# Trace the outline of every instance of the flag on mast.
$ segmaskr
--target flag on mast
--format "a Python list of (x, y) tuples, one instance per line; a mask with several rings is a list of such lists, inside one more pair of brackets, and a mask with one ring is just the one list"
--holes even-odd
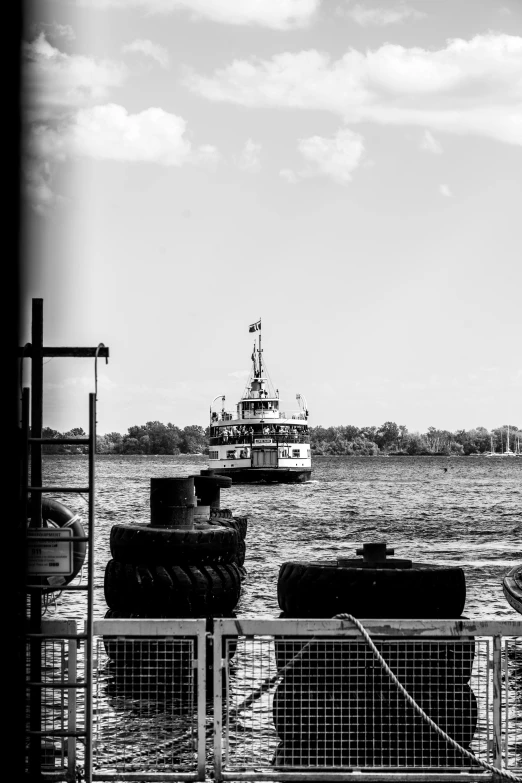
[(249, 326), (249, 333), (259, 331), (257, 330), (261, 330), (261, 318), (259, 321)]

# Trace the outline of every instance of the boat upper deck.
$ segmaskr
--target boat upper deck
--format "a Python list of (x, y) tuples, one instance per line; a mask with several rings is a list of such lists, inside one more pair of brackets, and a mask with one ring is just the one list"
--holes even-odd
[(235, 443), (254, 444), (258, 442), (279, 444), (292, 443), (309, 443), (309, 433), (306, 421), (287, 420), (286, 424), (280, 423), (276, 424), (266, 421), (252, 422), (245, 424), (242, 420), (232, 420), (216, 425), (211, 425), (210, 432), (210, 445), (217, 445), (223, 443)]

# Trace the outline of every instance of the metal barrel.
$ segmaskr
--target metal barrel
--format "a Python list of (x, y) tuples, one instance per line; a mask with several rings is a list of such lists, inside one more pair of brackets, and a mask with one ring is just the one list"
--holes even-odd
[(187, 478), (150, 478), (150, 492), (151, 526), (156, 527), (177, 527), (192, 528), (194, 524), (194, 509), (196, 501), (194, 487), (194, 480), (191, 476)]

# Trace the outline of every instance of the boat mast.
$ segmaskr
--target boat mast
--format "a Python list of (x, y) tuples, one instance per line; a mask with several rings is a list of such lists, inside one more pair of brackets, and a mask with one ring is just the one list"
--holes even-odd
[(261, 317), (259, 320), (260, 327), (259, 325), (259, 345), (258, 349), (259, 359), (259, 378), (263, 377), (262, 376), (262, 362), (261, 335)]

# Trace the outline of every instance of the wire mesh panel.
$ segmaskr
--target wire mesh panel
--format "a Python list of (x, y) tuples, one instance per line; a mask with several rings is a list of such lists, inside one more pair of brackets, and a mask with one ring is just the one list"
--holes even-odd
[[(68, 686), (82, 685), (76, 681), (76, 641), (58, 636), (76, 632), (75, 622), (44, 622), (43, 628), (50, 638), (29, 639), (27, 644), (26, 697), (26, 769), (29, 769), (31, 746), (39, 745), (40, 769), (57, 780), (73, 775), (77, 762), (81, 764), (83, 756), (83, 745), (79, 749), (79, 758), (77, 754), (77, 739), (75, 735), (78, 730), (77, 719), (78, 694), (76, 689)], [(51, 638), (54, 631), (59, 638)], [(34, 664), (37, 658), (36, 671)], [(35, 712), (35, 696), (37, 708)]]
[(277, 670), (274, 651), (274, 642), (272, 637), (240, 637), (236, 639), (227, 639), (225, 643), (225, 679), (226, 707), (224, 711), (225, 758), (226, 768), (258, 770), (266, 768), (278, 745), (278, 739), (272, 717), (272, 706)]
[[(246, 774), (310, 772), (315, 769), (323, 772), (355, 769), (370, 772), (398, 771), (480, 773), (479, 761), (492, 764), (495, 760), (493, 679), (491, 675), (492, 641), (487, 637), (466, 635), (459, 639), (447, 632), (434, 638), (406, 636), (391, 637), (377, 636), (372, 640), (385, 661), (419, 707), (442, 730), (438, 733), (404, 697), (363, 639), (342, 631), (332, 632), (332, 621), (324, 621), (322, 636), (320, 621), (247, 621), (237, 624), (245, 634), (227, 641), (230, 651), (222, 660), (225, 695), (222, 705), (217, 699), (217, 728), (222, 732), (223, 747), (216, 746), (218, 773), (229, 779)], [(520, 757), (520, 711), (513, 707), (514, 694), (511, 699), (509, 748), (511, 765), (517, 751)], [(513, 694), (520, 679), (520, 644), (510, 652), (512, 661), (510, 671)], [(464, 754), (441, 734), (445, 733), (472, 756)], [(216, 621), (224, 634), (228, 629), (225, 621)], [(294, 634), (284, 634), (284, 622)], [(315, 622), (318, 632), (312, 635), (310, 628)]]
[[(154, 773), (155, 779), (195, 779), (204, 773), (204, 747), (202, 740), (204, 725), (205, 664), (204, 620), (199, 623), (199, 635), (188, 625), (199, 621), (184, 621), (170, 622), (170, 633), (156, 627), (151, 636), (151, 624), (164, 622), (159, 620), (149, 622), (112, 620), (106, 627), (106, 632), (95, 640), (96, 669), (94, 686), (93, 735), (93, 777), (100, 779), (115, 777), (119, 780), (136, 778), (145, 773)], [(98, 633), (101, 629), (105, 621), (96, 624)], [(201, 718), (201, 700), (204, 714)], [(177, 635), (172, 634), (174, 624)]]
[(505, 738), (504, 753), (505, 765), (513, 771), (522, 772), (522, 638), (504, 639), (503, 661), (504, 667), (505, 697), (503, 714), (505, 731)]

